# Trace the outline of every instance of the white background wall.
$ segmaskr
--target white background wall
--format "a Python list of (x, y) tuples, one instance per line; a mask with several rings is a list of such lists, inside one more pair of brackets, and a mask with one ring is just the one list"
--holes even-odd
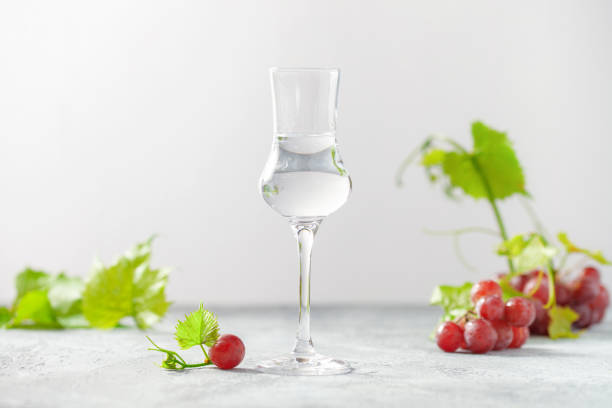
[[(487, 237), (465, 237), (464, 250), (480, 272), (467, 272), (455, 259), (450, 239), (423, 235), (422, 228), (446, 229), (472, 225), (493, 226), (493, 216), (483, 202), (447, 203), (439, 189), (430, 187), (419, 168), (410, 169), (403, 191), (393, 185), (393, 175), (401, 159), (430, 132), (439, 132), (469, 143), (469, 124), (476, 117), (510, 133), (527, 174), (527, 188), (534, 194), (537, 211), (551, 231), (566, 229), (579, 243), (612, 252), (612, 160), (612, 3), (604, 1), (541, 1), (509, 2), (475, 1), (137, 1), (0, 2), (0, 301), (13, 297), (13, 275), (25, 265), (86, 276), (94, 254), (108, 261), (136, 241), (156, 232), (155, 264), (175, 266), (169, 289), (171, 299), (181, 302), (234, 303), (287, 303), (295, 301), (297, 278), (295, 246), (287, 224), (258, 197), (257, 182), (271, 143), (271, 108), (267, 69), (271, 66), (336, 66), (342, 69), (338, 127), (342, 153), (355, 185), (349, 203), (323, 224), (314, 247), (313, 302), (424, 302), (436, 283), (457, 283), (503, 271), (504, 263), (491, 254), (495, 242)], [(518, 202), (511, 198), (501, 206), (512, 233), (524, 232), (531, 225)], [(607, 283), (612, 283), (612, 269), (607, 271)]]

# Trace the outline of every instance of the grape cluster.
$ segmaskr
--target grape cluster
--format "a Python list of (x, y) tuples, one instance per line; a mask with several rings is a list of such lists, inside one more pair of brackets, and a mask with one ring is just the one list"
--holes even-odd
[(509, 348), (520, 348), (527, 340), (530, 334), (529, 327), (536, 318), (536, 307), (531, 300), (521, 297), (513, 297), (504, 303), (502, 299), (502, 290), (498, 283), (492, 280), (483, 280), (473, 286), (470, 294), (472, 302), (475, 306), (476, 314), (469, 313), (457, 321), (450, 321), (440, 324), (436, 336), (436, 340), (439, 347), (446, 352), (453, 352), (460, 348), (479, 354), (488, 352), (492, 350), (503, 350)]
[[(603, 319), (610, 300), (609, 293), (606, 287), (601, 283), (599, 271), (593, 267), (585, 267), (577, 276), (563, 277), (556, 276), (555, 286), (556, 303), (561, 306), (570, 306), (580, 317), (572, 325), (577, 329), (585, 329), (592, 325), (600, 323)], [(547, 303), (549, 295), (549, 283), (547, 273), (538, 270), (514, 277), (510, 282), (515, 289), (525, 294), (530, 295), (536, 309), (536, 317), (530, 328), (531, 334), (548, 335), (549, 316), (543, 305)]]

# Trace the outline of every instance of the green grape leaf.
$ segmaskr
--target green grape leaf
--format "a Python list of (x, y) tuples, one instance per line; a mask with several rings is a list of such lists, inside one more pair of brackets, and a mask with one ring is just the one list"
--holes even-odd
[(442, 319), (444, 322), (461, 316), (473, 308), (470, 296), (470, 292), (473, 285), (471, 282), (467, 282), (460, 286), (441, 285), (434, 288), (430, 301), (430, 305), (437, 305), (443, 308), (444, 312)]
[(8, 308), (4, 307), (0, 307), (0, 328), (5, 326), (11, 319), (12, 318), (12, 314), (10, 310)]
[(137, 244), (125, 253), (122, 259), (123, 259), (131, 263), (134, 269), (141, 265), (148, 265), (151, 256), (152, 250), (152, 244), (155, 238), (155, 234), (147, 240), (143, 242)]
[(549, 336), (551, 339), (564, 338), (578, 338), (580, 334), (571, 330), (572, 323), (579, 319), (578, 314), (568, 307), (554, 306), (547, 312), (550, 318), (548, 329)]
[(494, 198), (502, 199), (517, 193), (526, 195), (524, 175), (521, 167), (511, 143), (505, 133), (500, 132), (488, 127), (481, 122), (474, 122), (472, 125), (472, 133), (474, 145), (474, 150), (473, 154), (481, 170), (485, 175), (491, 189)]
[(585, 255), (603, 265), (612, 265), (612, 262), (604, 257), (603, 253), (599, 250), (595, 251), (588, 250), (577, 246), (571, 241), (569, 239), (566, 233), (562, 232), (558, 234), (558, 240), (563, 244), (565, 248), (568, 253), (581, 253)]
[(52, 278), (48, 273), (36, 270), (30, 268), (26, 268), (16, 276), (15, 283), (17, 291), (17, 296), (15, 300), (15, 305), (27, 293), (34, 290), (39, 290), (47, 288)]
[(175, 337), (179, 345), (183, 349), (187, 349), (194, 346), (203, 344), (210, 347), (214, 345), (219, 336), (219, 326), (216, 318), (214, 314), (205, 309), (201, 303), (199, 309), (185, 316), (185, 321), (178, 321), (175, 330)]
[(444, 172), (449, 178), (451, 187), (460, 188), (466, 194), (471, 196), (476, 199), (487, 197), (487, 193), (482, 182), (482, 179), (474, 165), (471, 154), (463, 152), (448, 152), (445, 157), (442, 167)]
[(63, 274), (59, 274), (49, 285), (48, 298), (57, 320), (61, 326), (67, 328), (88, 327), (89, 325), (82, 312), (82, 295), (85, 285), (82, 279), (75, 277), (69, 277)]
[(453, 142), (455, 149), (446, 151), (428, 146), (422, 152), (421, 164), (426, 168), (430, 180), (434, 182), (439, 180), (439, 174), (434, 171), (439, 167), (448, 178), (449, 183), (445, 190), (449, 196), (448, 192), (455, 188), (459, 188), (466, 194), (476, 199), (485, 198), (502, 199), (515, 194), (528, 195), (525, 186), (524, 174), (512, 145), (506, 134), (488, 127), (481, 122), (473, 122), (472, 127), (473, 151), (469, 152)]
[(19, 300), (17, 304), (12, 322), (10, 323), (10, 327), (28, 326), (57, 327), (57, 322), (47, 294), (47, 290), (38, 289), (40, 290), (32, 290), (23, 295)]
[(158, 269), (154, 270), (147, 267), (145, 268), (139, 268), (136, 273), (133, 290), (133, 310), (135, 320), (139, 328), (143, 329), (148, 327), (159, 321), (165, 314), (171, 303), (166, 300), (165, 289), (167, 284), (169, 269)]
[(431, 149), (423, 155), (421, 160), (421, 164), (427, 167), (431, 166), (435, 166), (443, 164), (446, 154), (445, 150), (439, 149)]
[(12, 327), (22, 326), (26, 323), (30, 326), (47, 328), (52, 327), (88, 327), (87, 321), (82, 317), (81, 300), (84, 284), (80, 278), (70, 278), (62, 273), (56, 276), (40, 271), (27, 268), (16, 277), (17, 296), (14, 303), (15, 307), (15, 317), (11, 323)]
[(122, 318), (132, 314), (132, 297), (133, 277), (134, 269), (131, 263), (125, 259), (120, 259), (117, 263), (94, 274), (87, 283), (83, 295), (83, 314), (93, 327), (100, 328), (112, 328), (116, 326)]
[(139, 244), (119, 258), (113, 265), (106, 267), (98, 261), (94, 264), (93, 273), (85, 287), (82, 304), (83, 314), (93, 327), (102, 328), (111, 328), (116, 326), (123, 317), (133, 316), (139, 328), (144, 329), (159, 320), (166, 312), (169, 305), (165, 296), (165, 288), (167, 281), (167, 270), (152, 270), (149, 266), (151, 251), (152, 238)]
[(558, 252), (556, 248), (545, 244), (541, 236), (537, 234), (530, 234), (526, 235), (518, 235), (500, 244), (497, 253), (500, 255), (506, 256), (513, 261), (515, 268), (515, 275), (536, 269), (547, 265)]

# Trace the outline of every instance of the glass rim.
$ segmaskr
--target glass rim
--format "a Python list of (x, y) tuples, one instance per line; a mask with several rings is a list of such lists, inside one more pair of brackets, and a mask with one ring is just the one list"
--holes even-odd
[(281, 67), (276, 66), (268, 68), (271, 73), (278, 72), (332, 72), (339, 73), (341, 69), (333, 67)]

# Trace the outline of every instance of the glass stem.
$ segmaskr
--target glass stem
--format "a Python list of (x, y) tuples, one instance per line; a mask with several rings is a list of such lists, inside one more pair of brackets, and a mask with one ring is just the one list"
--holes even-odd
[(295, 346), (293, 352), (297, 354), (314, 354), (314, 350), (310, 332), (310, 282), (311, 260), (311, 253), (315, 235), (319, 227), (320, 221), (292, 223), (292, 228), (297, 238), (300, 269), (299, 294), (299, 320)]

